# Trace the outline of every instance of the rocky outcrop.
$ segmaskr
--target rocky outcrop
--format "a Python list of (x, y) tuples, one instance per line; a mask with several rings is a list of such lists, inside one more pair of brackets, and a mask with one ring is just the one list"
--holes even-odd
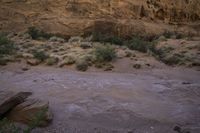
[(31, 93), (29, 92), (18, 92), (0, 91), (0, 117), (4, 117), (2, 116), (4, 115), (13, 108), (17, 105), (24, 102), (27, 97), (31, 95)]
[(34, 122), (38, 122), (38, 125), (41, 126), (47, 126), (51, 121), (53, 118), (52, 114), (49, 110), (49, 103), (47, 102), (41, 101), (37, 99), (27, 99), (26, 101), (21, 104), (18, 105), (14, 108), (11, 111), (8, 115), (7, 117), (12, 120), (18, 122), (24, 123), (30, 125)]
[(34, 124), (34, 126), (47, 126), (52, 119), (52, 114), (49, 109), (49, 103), (47, 102), (41, 101), (37, 99), (26, 99), (33, 93), (29, 92), (16, 92), (4, 91), (0, 91), (0, 118), (2, 118), (6, 117), (13, 121), (18, 122), (24, 123), (29, 125)]
[[(109, 19), (109, 23), (114, 24), (112, 28), (116, 34), (126, 34), (138, 32), (144, 32), (148, 34), (153, 33), (158, 33), (162, 32), (166, 30), (178, 30), (183, 32), (189, 27), (191, 32), (200, 33), (195, 32), (195, 28), (190, 25), (194, 25), (199, 28), (200, 12), (200, 0), (57, 0), (55, 3), (55, 0), (22, 0), (18, 1), (14, 0), (0, 0), (0, 30), (9, 31), (19, 31), (27, 29), (27, 27), (31, 26), (35, 26), (40, 28), (45, 31), (49, 32), (62, 34), (68, 36), (83, 35), (87, 33), (93, 32), (96, 23), (103, 22), (102, 25), (104, 25)], [(104, 24), (104, 19), (106, 21)]]

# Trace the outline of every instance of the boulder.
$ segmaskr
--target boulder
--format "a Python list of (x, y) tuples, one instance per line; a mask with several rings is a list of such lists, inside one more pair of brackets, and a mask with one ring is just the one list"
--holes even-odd
[(37, 125), (35, 126), (46, 126), (52, 121), (53, 117), (53, 116), (49, 109), (49, 103), (47, 102), (36, 99), (27, 99), (26, 101), (18, 105), (10, 111), (7, 117), (11, 120), (13, 121), (22, 123), (30, 125), (35, 124)]
[(4, 91), (0, 91), (0, 117), (3, 117), (3, 115), (13, 108), (19, 104), (24, 102), (26, 98), (32, 94), (31, 92), (16, 92)]

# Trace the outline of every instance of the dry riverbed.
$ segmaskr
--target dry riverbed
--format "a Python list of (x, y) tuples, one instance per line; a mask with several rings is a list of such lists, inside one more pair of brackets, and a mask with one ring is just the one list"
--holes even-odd
[(0, 90), (9, 90), (30, 91), (34, 93), (33, 96), (50, 102), (50, 107), (54, 114), (53, 122), (47, 128), (37, 128), (32, 132), (39, 133), (176, 133), (178, 132), (173, 130), (181, 128), (181, 133), (199, 133), (200, 131), (200, 76), (200, 71), (181, 67), (175, 68), (170, 67), (149, 69), (136, 70), (127, 73), (113, 72), (94, 72), (96, 71), (80, 72), (74, 71), (64, 68), (60, 68), (41, 66), (30, 67), (27, 71), (22, 70), (23, 64), (12, 63), (5, 66), (0, 66)]

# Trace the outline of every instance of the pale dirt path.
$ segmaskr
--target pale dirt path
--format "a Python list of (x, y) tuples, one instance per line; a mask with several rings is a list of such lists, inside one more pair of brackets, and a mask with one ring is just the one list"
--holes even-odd
[(192, 70), (178, 68), (158, 69), (154, 69), (146, 71), (136, 71), (132, 73), (103, 73), (87, 72), (85, 73), (69, 71), (65, 69), (42, 67), (35, 67), (30, 69), (29, 71), (23, 72), (19, 66), (0, 67), (0, 90), (5, 89), (29, 91), (34, 92), (34, 97), (49, 101), (51, 109), (54, 114), (54, 118), (53, 122), (49, 127), (35, 130), (34, 133), (117, 133), (131, 133), (131, 131), (135, 133), (174, 133), (173, 128), (177, 125), (192, 133), (200, 133), (200, 72)]

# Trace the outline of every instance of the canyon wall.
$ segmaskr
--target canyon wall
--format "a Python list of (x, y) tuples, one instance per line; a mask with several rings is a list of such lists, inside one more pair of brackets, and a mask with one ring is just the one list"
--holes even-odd
[(101, 30), (103, 32), (107, 32), (121, 36), (130, 36), (133, 34), (157, 34), (163, 32), (167, 30), (183, 32), (185, 33), (188, 32), (199, 35), (200, 19), (200, 0), (0, 0), (0, 31), (22, 31), (28, 29), (26, 27), (35, 26), (45, 31), (53, 33), (57, 33), (62, 34), (68, 36), (72, 36), (88, 34), (97, 30)]

